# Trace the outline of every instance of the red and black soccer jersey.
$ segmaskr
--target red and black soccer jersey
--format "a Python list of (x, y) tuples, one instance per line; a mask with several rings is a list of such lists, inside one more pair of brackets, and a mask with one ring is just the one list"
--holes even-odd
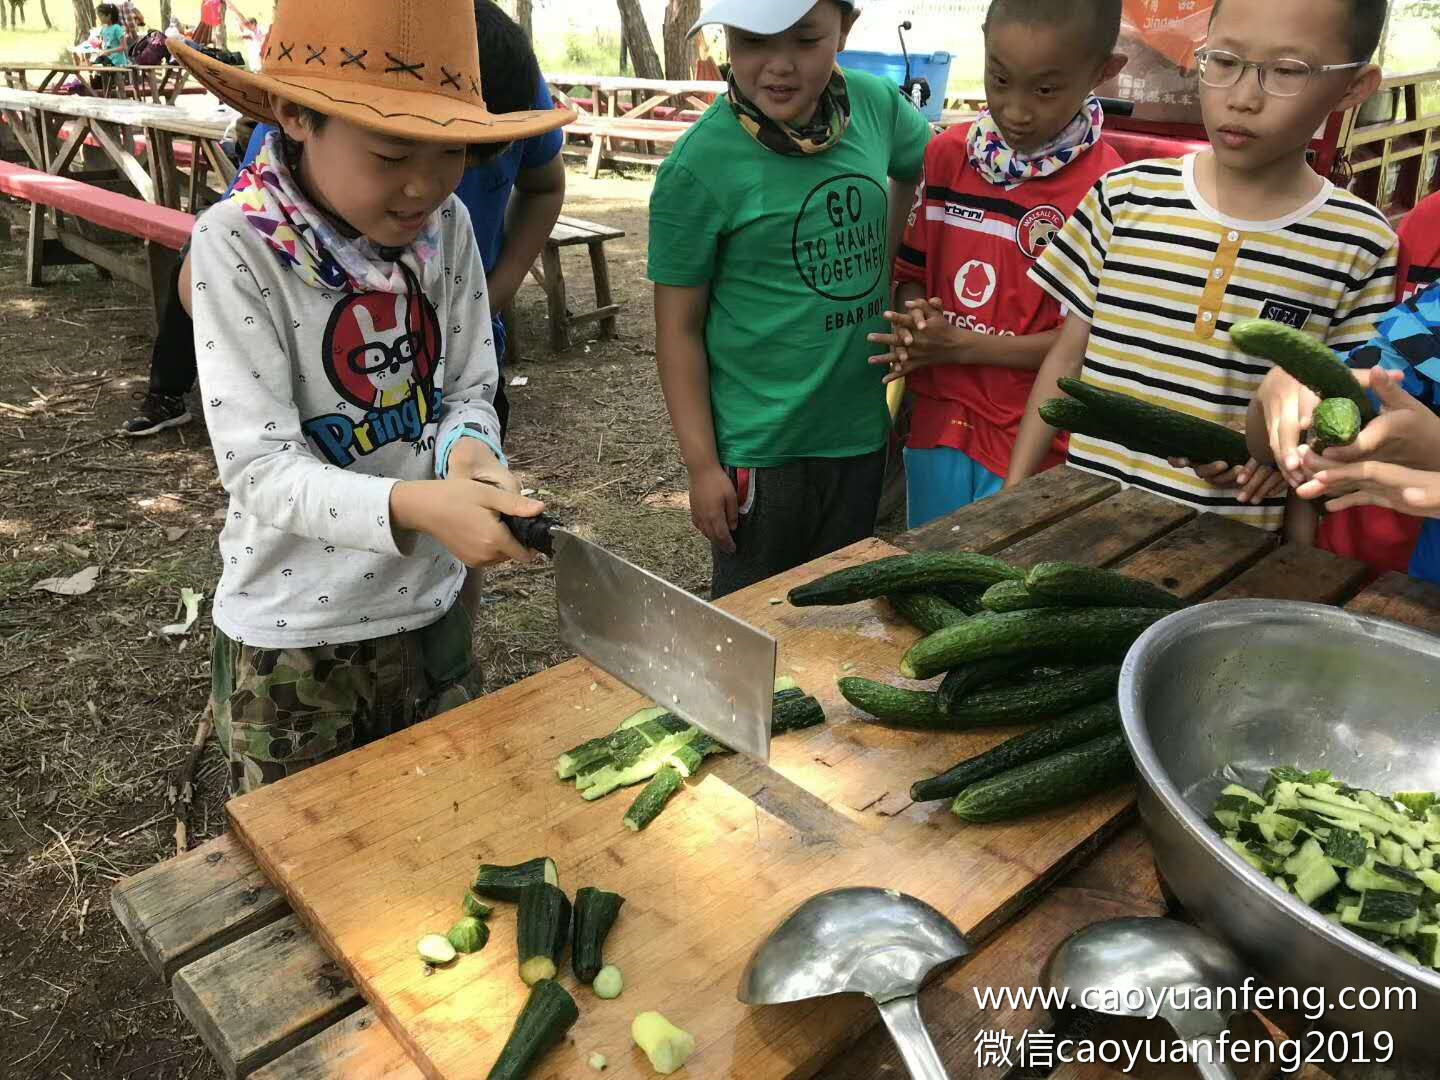
[[(950, 323), (978, 333), (1011, 336), (1039, 334), (1058, 328), (1063, 318), (1060, 306), (1027, 277), (1030, 268), (1099, 178), (1124, 162), (1103, 139), (1060, 172), (1008, 190), (985, 180), (969, 162), (968, 125), (951, 129), (931, 142), (926, 155), (925, 177), (897, 259), (896, 282), (923, 285), (927, 296), (941, 298)], [(1036, 374), (997, 367), (947, 364), (921, 370), (908, 381), (916, 397), (909, 444), (914, 449), (953, 448), (962, 451), (994, 474), (1004, 477)], [(1063, 461), (1064, 442), (1059, 440), (1044, 467)]]

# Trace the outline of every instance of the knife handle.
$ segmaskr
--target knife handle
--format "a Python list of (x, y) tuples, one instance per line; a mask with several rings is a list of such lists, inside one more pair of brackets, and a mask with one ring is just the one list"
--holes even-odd
[[(553, 529), (564, 527), (563, 523), (544, 514), (531, 518), (517, 517), (501, 514), (500, 518), (520, 544), (530, 550), (553, 558), (554, 548)], [(501, 486), (490, 480), (480, 480), (479, 482), (498, 489)]]
[(501, 519), (519, 543), (528, 549), (553, 558), (554, 550), (553, 529), (563, 527), (562, 523), (545, 515), (529, 518), (501, 515)]

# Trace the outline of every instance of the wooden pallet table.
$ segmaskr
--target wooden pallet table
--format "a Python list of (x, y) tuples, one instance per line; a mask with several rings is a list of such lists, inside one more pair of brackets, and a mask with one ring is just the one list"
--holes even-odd
[[(232, 833), (120, 883), (112, 898), (120, 921), (230, 1077), (289, 1080), (343, 1077), (367, 1080), (416, 1080), (425, 1074)], [(1338, 604), (1440, 633), (1440, 591), (1394, 574), (1367, 587), (1364, 567), (1311, 550), (1277, 546), (1273, 537), (1064, 467), (897, 540), (906, 549), (982, 550), (1022, 563), (1061, 558), (1117, 568), (1170, 589), (1188, 600), (1272, 597)], [(980, 948), (970, 962), (926, 988), (921, 1005), (953, 1079), (996, 1080), (1044, 1075), (977, 1060), (977, 1045), (1000, 1034), (1013, 1042), (1048, 1023), (1045, 1015), (1023, 1008), (980, 1009), (972, 987), (1031, 987), (1054, 947), (1070, 933), (1097, 920), (1123, 915), (1159, 915), (1166, 909), (1146, 838), (1123, 805), (1104, 828), (1051, 866), (998, 917), (970, 930)], [(836, 1003), (853, 1021), (849, 1034), (819, 1055), (797, 1060), (789, 1076), (846, 1080), (905, 1075), (899, 1058), (870, 1011)], [(1053, 1073), (1064, 1080), (1114, 1080), (1116, 1073), (1076, 1066)], [(1274, 1069), (1247, 1072), (1242, 1080), (1268, 1080)], [(892, 814), (906, 813), (902, 798), (885, 807)], [(1168, 1080), (1169, 1073), (1149, 1072), (1146, 1080)]]

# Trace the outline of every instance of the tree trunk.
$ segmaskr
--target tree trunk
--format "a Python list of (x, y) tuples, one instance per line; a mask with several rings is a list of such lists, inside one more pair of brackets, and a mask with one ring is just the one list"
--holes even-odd
[(673, 81), (684, 81), (693, 79), (697, 55), (693, 38), (688, 37), (688, 32), (701, 13), (701, 0), (667, 0), (664, 28), (663, 30), (666, 78)]
[(87, 0), (72, 0), (74, 10), (75, 24), (74, 43), (78, 44), (85, 40), (95, 23), (95, 13), (92, 4)]
[(228, 10), (222, 12), (222, 17), (220, 22), (214, 31), (214, 43), (216, 48), (222, 50), (228, 50)]
[(662, 80), (664, 76), (659, 57), (652, 41), (639, 0), (617, 0), (622, 22), (622, 31), (633, 65), (636, 76), (643, 79)]
[(168, 29), (172, 20), (172, 5), (171, 0), (160, 0), (160, 23), (159, 28), (162, 32)]
[(533, 38), (533, 0), (515, 0), (515, 15), (516, 21), (528, 37)]
[(39, 0), (40, 4), (40, 11), (47, 30), (53, 30), (54, 26), (51, 18), (49, 15), (47, 7), (47, 0)]

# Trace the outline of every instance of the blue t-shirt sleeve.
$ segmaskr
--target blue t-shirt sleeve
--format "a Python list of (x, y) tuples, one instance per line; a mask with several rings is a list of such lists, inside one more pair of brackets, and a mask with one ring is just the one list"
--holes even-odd
[(1404, 374), (1402, 385), (1406, 392), (1433, 410), (1440, 411), (1440, 284), (1410, 301), (1400, 304), (1379, 321), (1376, 336), (1366, 345), (1355, 350), (1350, 357), (1351, 367), (1366, 368), (1377, 366)]
[[(563, 128), (524, 140), (520, 163), (520, 168), (525, 170), (539, 168), (548, 164), (562, 152), (564, 144)], [(542, 75), (538, 84), (534, 107), (538, 111), (547, 111), (553, 109), (554, 105), (550, 90)]]

